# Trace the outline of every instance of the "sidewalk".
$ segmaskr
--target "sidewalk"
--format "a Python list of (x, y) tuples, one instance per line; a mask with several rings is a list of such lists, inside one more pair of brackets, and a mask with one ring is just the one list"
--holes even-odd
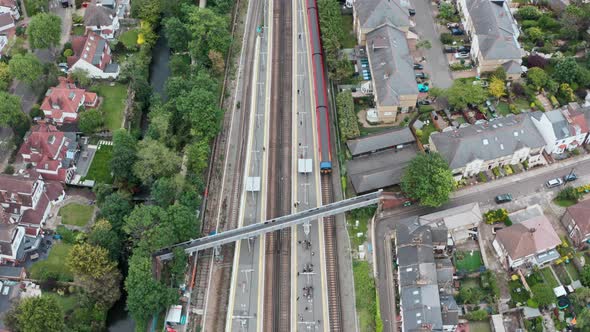
[(451, 199), (465, 196), (495, 188), (498, 188), (508, 184), (520, 181), (528, 178), (546, 173), (550, 173), (555, 170), (570, 166), (574, 166), (585, 161), (590, 160), (590, 154), (585, 154), (560, 162), (556, 162), (550, 165), (536, 168), (529, 171), (526, 171), (516, 175), (509, 176), (483, 184), (480, 184), (460, 189), (450, 195)]

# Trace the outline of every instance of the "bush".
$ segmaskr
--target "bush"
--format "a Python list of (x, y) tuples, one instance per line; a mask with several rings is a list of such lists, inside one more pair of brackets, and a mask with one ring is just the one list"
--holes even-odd
[(500, 209), (490, 210), (484, 213), (484, 217), (487, 224), (494, 224), (500, 222), (506, 222), (506, 220), (509, 220), (507, 209), (501, 208)]
[(15, 168), (14, 170), (14, 166), (10, 165), (7, 165), (4, 169), (3, 173), (6, 174), (10, 175), (14, 174)]
[(479, 182), (483, 182), (483, 183), (487, 182), (487, 179), (484, 173), (482, 172), (481, 171), (478, 175), (478, 178)]
[(450, 44), (454, 41), (453, 38), (452, 34), (448, 33), (443, 33), (440, 35), (440, 39), (443, 44)]
[(526, 94), (525, 87), (524, 89), (523, 85), (517, 82), (513, 84), (512, 85), (512, 91), (515, 95), (520, 96), (525, 96)]
[(504, 224), (507, 226), (511, 226), (513, 224), (510, 218), (506, 218), (504, 221)]
[(581, 193), (573, 187), (569, 186), (559, 191), (556, 198), (559, 200), (567, 200), (575, 202), (577, 202), (581, 196)]
[(522, 162), (523, 167), (527, 170), (528, 170), (529, 166), (528, 160), (526, 160)]
[(541, 15), (541, 14), (540, 10), (536, 7), (532, 6), (524, 6), (517, 10), (516, 16), (524, 20), (537, 20)]
[(572, 155), (576, 156), (580, 155), (581, 152), (580, 152), (579, 148), (574, 148), (576, 149), (571, 150)]
[(63, 53), (63, 56), (67, 58), (68, 57), (73, 55), (74, 53), (72, 49), (68, 48), (69, 49), (65, 49)]
[(537, 67), (543, 69), (548, 65), (548, 60), (543, 57), (539, 55), (533, 54), (534, 55), (530, 55), (527, 59), (527, 64), (529, 68), (533, 67)]
[(338, 120), (341, 138), (343, 140), (347, 140), (355, 138), (360, 135), (360, 131), (358, 123), (358, 119), (354, 107), (354, 103), (351, 91), (343, 91), (338, 94), (336, 100), (338, 116)]
[(499, 177), (501, 175), (500, 172), (499, 168), (498, 167), (494, 167), (493, 169), (492, 167), (492, 171), (494, 175), (494, 176)]
[(513, 172), (510, 166), (508, 165), (504, 165), (504, 167), (503, 167), (505, 171), (506, 175), (512, 175), (513, 173)]
[(534, 299), (531, 298), (527, 300), (527, 306), (531, 307), (532, 308), (538, 308), (539, 305), (538, 304)]
[(473, 311), (472, 311), (466, 314), (466, 316), (467, 320), (472, 321), (483, 321), (488, 319), (488, 315), (489, 315), (487, 311), (482, 309), (477, 310)]

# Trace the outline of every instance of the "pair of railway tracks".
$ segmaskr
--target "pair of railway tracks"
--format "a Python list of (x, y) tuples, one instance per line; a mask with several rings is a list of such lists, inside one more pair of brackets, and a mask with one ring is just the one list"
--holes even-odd
[[(276, 0), (273, 9), (273, 25), (274, 29), (273, 40), (272, 68), (271, 109), (269, 126), (270, 132), (268, 154), (268, 187), (267, 196), (269, 200), (267, 207), (267, 217), (272, 218), (290, 214), (292, 201), (291, 195), (292, 125), (292, 88), (292, 4), (290, 0)], [(290, 327), (291, 247), (291, 232), (289, 228), (266, 235), (265, 250), (265, 273), (266, 287), (264, 293), (264, 318), (263, 327), (264, 331), (289, 331)]]

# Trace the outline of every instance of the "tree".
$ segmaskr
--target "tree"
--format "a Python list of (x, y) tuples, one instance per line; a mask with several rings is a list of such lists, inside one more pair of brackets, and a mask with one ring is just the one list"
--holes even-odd
[(540, 10), (536, 7), (532, 6), (524, 6), (520, 8), (519, 8), (516, 14), (516, 16), (524, 20), (534, 20), (538, 19), (541, 15), (541, 14)]
[(506, 95), (506, 91), (504, 81), (494, 76), (491, 80), (490, 83), (489, 89), (489, 93), (498, 100), (502, 97)]
[(125, 196), (118, 192), (116, 192), (106, 197), (103, 204), (99, 205), (100, 209), (100, 217), (109, 220), (113, 228), (117, 231), (119, 231), (123, 225), (124, 217), (128, 215), (132, 210), (132, 206), (129, 197)]
[(439, 153), (430, 153), (428, 154), (420, 154), (411, 161), (402, 178), (401, 185), (402, 191), (406, 193), (411, 199), (419, 200), (421, 205), (437, 207), (448, 201), (449, 196), (454, 188), (454, 179), (448, 165)]
[(529, 39), (534, 42), (539, 42), (537, 41), (543, 40), (544, 35), (545, 35), (543, 31), (540, 28), (536, 27), (531, 27), (526, 30), (526, 33)]
[(125, 129), (118, 129), (113, 135), (113, 150), (110, 165), (111, 172), (112, 172), (116, 181), (124, 182), (128, 182), (132, 180), (134, 176), (133, 173), (132, 168), (137, 159), (137, 142)]
[(567, 58), (560, 59), (555, 66), (555, 70), (553, 74), (554, 78), (560, 83), (568, 83), (570, 84), (577, 81), (579, 77), (579, 66), (576, 61), (573, 57), (565, 57)]
[(552, 288), (548, 284), (544, 283), (540, 283), (535, 285), (531, 289), (533, 295), (533, 299), (541, 306), (546, 306), (556, 301), (556, 298)]
[(422, 48), (427, 50), (432, 48), (432, 45), (430, 41), (428, 40), (420, 40), (420, 41), (416, 43), (416, 48), (418, 49)]
[(9, 69), (11, 76), (21, 81), (31, 84), (39, 79), (43, 72), (43, 67), (41, 63), (36, 56), (31, 53), (27, 53), (23, 55), (16, 54), (10, 59), (9, 64)]
[(534, 67), (545, 68), (548, 64), (548, 60), (541, 56), (536, 54), (531, 54), (527, 59), (527, 64), (529, 68)]
[(107, 196), (111, 195), (113, 193), (113, 189), (111, 185), (102, 183), (97, 183), (93, 188), (92, 190), (96, 197), (96, 202), (98, 206), (102, 206)]
[(586, 307), (584, 307), (576, 316), (576, 322), (575, 327), (580, 331), (586, 331), (589, 327), (590, 329), (590, 310)]
[(41, 12), (48, 12), (48, 1), (46, 0), (30, 0), (26, 2), (26, 10), (29, 17), (31, 17)]
[(527, 79), (528, 83), (533, 85), (536, 89), (540, 89), (546, 85), (549, 78), (546, 72), (542, 69), (538, 67), (533, 67), (528, 70), (527, 75)]
[(169, 150), (166, 146), (159, 142), (148, 138), (138, 143), (137, 160), (133, 167), (134, 174), (145, 184), (149, 184), (161, 177), (171, 176), (177, 173), (180, 168), (181, 162), (181, 158), (173, 151)]
[(64, 314), (61, 307), (55, 298), (41, 295), (37, 297), (29, 297), (22, 300), (16, 305), (14, 309), (8, 312), (5, 318), (13, 331), (32, 332), (63, 331), (65, 326), (64, 321)]
[(9, 84), (10, 86), (11, 78), (8, 64), (0, 61), (0, 91), (4, 91), (8, 89)]
[(354, 70), (352, 63), (347, 58), (342, 58), (335, 62), (334, 66), (329, 73), (330, 77), (337, 82), (340, 82), (344, 80), (349, 79), (352, 77)]
[(439, 7), (439, 12), (438, 17), (445, 20), (450, 20), (454, 18), (455, 14), (455, 9), (453, 5), (452, 4), (443, 2)]
[(117, 267), (116, 263), (110, 260), (109, 251), (102, 247), (86, 243), (74, 245), (70, 251), (66, 260), (66, 266), (74, 273), (76, 282), (81, 286), (85, 294), (88, 298), (89, 302), (101, 305), (105, 308), (109, 308), (120, 298), (120, 292), (119, 288), (122, 277)]
[(161, 7), (162, 1), (156, 0), (134, 0), (131, 6), (131, 15), (136, 18), (138, 18), (147, 22), (152, 25), (158, 22), (162, 9)]
[(215, 75), (220, 76), (224, 73), (225, 65), (225, 61), (222, 54), (218, 51), (214, 50), (209, 50), (208, 55), (208, 57), (211, 62), (213, 71)]
[(566, 99), (568, 102), (572, 102), (575, 101), (576, 98), (573, 90), (568, 83), (562, 83), (559, 87), (559, 95)]
[(210, 151), (210, 147), (207, 141), (203, 140), (200, 140), (187, 146), (187, 159), (188, 157), (187, 167), (189, 171), (197, 175), (202, 175), (208, 167), (209, 161)]
[(150, 120), (148, 129), (146, 135), (152, 139), (160, 141), (164, 143), (168, 141), (170, 126), (170, 122), (171, 114), (164, 111), (159, 110), (164, 106), (154, 107), (153, 102), (150, 106), (150, 112), (148, 116)]
[(101, 111), (97, 109), (91, 109), (79, 113), (79, 127), (81, 131), (87, 134), (91, 134), (95, 132), (100, 129), (103, 125), (104, 117)]
[(61, 18), (57, 15), (45, 13), (40, 13), (31, 18), (27, 31), (29, 39), (29, 43), (32, 49), (45, 49), (59, 45), (61, 36)]
[(184, 279), (187, 264), (188, 260), (188, 256), (182, 248), (178, 247), (173, 249), (174, 255), (170, 265), (170, 272), (174, 280), (178, 283), (182, 282)]
[(219, 52), (224, 56), (226, 56), (231, 40), (228, 30), (229, 23), (226, 16), (219, 15), (207, 8), (192, 7), (188, 14), (188, 29), (191, 35), (189, 42), (189, 51), (193, 57), (201, 61), (206, 61), (209, 50), (214, 50)]
[(92, 80), (89, 76), (89, 72), (83, 69), (77, 68), (70, 73), (70, 76), (79, 87), (89, 87), (92, 82)]
[(110, 259), (113, 261), (117, 261), (121, 250), (121, 240), (119, 234), (112, 229), (112, 225), (108, 220), (104, 219), (99, 219), (93, 226), (91, 231), (88, 235), (88, 243), (95, 246), (99, 246), (108, 250)]
[(459, 294), (459, 298), (463, 303), (468, 304), (477, 304), (481, 301), (484, 296), (482, 292), (479, 288), (471, 287), (463, 287), (462, 289), (461, 287)]
[(174, 50), (178, 52), (185, 52), (188, 48), (188, 42), (190, 38), (190, 35), (185, 26), (178, 17), (169, 17), (163, 20), (164, 32), (170, 46)]
[(199, 236), (200, 222), (193, 210), (186, 206), (177, 203), (169, 207), (166, 212), (167, 214), (167, 219), (171, 225), (177, 237), (175, 242), (181, 242), (186, 241), (192, 238), (196, 238)]
[(448, 99), (449, 104), (456, 109), (462, 109), (466, 108), (468, 104), (475, 104), (475, 105), (483, 103), (486, 100), (487, 94), (481, 85), (474, 85), (469, 82), (463, 81), (455, 81), (451, 87), (445, 91), (445, 95)]
[(223, 110), (217, 106), (217, 94), (211, 91), (205, 89), (200, 85), (195, 84), (191, 91), (180, 96), (176, 100), (176, 107), (179, 114), (184, 123), (190, 125), (191, 134), (196, 137), (207, 140), (211, 139), (216, 136), (219, 131), (221, 122), (223, 115)]
[(580, 274), (580, 280), (582, 284), (586, 287), (590, 287), (590, 265), (585, 265), (582, 270)]
[(590, 288), (585, 287), (581, 287), (577, 289), (576, 289), (574, 293), (573, 293), (568, 296), (572, 301), (573, 302), (575, 307), (586, 307), (590, 298)]
[(17, 124), (22, 113), (21, 108), (21, 101), (19, 96), (13, 95), (3, 91), (0, 91), (0, 126), (9, 126), (13, 127)]
[(156, 205), (165, 208), (173, 204), (176, 199), (177, 193), (179, 187), (175, 179), (171, 178), (161, 178), (156, 180), (151, 187), (151, 196)]

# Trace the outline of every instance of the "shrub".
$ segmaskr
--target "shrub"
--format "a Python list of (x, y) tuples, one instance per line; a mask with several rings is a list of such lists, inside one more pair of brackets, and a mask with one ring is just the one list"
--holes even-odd
[(507, 226), (511, 226), (513, 223), (510, 218), (506, 218), (506, 220), (504, 220), (504, 224)]
[(503, 167), (505, 171), (506, 175), (512, 175), (513, 173), (513, 172), (510, 166), (508, 165), (504, 165), (504, 167)]
[(522, 162), (523, 167), (527, 170), (528, 170), (529, 166), (528, 160), (526, 160)]
[(492, 167), (492, 171), (494, 175), (494, 176), (499, 177), (501, 175), (500, 172), (499, 168), (498, 167), (494, 167), (493, 169)]
[(538, 19), (541, 15), (541, 14), (540, 10), (536, 7), (532, 6), (524, 6), (517, 10), (516, 16), (524, 20), (534, 20)]
[(527, 306), (531, 307), (532, 308), (538, 308), (539, 305), (538, 304), (534, 299), (531, 298), (527, 300)]
[(506, 220), (509, 220), (507, 209), (501, 208), (500, 209), (490, 210), (484, 213), (484, 217), (487, 224), (492, 224), (500, 222), (506, 222)]
[(483, 183), (487, 182), (487, 179), (484, 173), (482, 172), (481, 172), (478, 174), (478, 178), (480, 182), (485, 182)]
[(487, 311), (482, 309), (477, 310), (473, 311), (472, 311), (466, 314), (466, 316), (467, 320), (472, 321), (483, 321), (488, 319), (488, 315), (489, 315)]
[(575, 156), (580, 155), (581, 152), (580, 152), (579, 148), (574, 148), (576, 149), (571, 150), (571, 153)]
[(450, 44), (454, 41), (453, 38), (452, 34), (448, 33), (443, 33), (440, 35), (440, 39), (443, 44)]
[(69, 49), (65, 49), (63, 53), (63, 56), (66, 57), (72, 56), (74, 53), (72, 49), (68, 48)]
[(346, 140), (358, 137), (360, 134), (360, 130), (358, 124), (358, 119), (354, 109), (354, 104), (352, 95), (350, 91), (343, 91), (338, 94), (336, 100), (338, 116), (338, 120), (340, 129), (341, 139)]
[(520, 96), (525, 96), (526, 94), (525, 87), (524, 89), (523, 85), (517, 82), (512, 85), (512, 91), (515, 95)]
[(4, 169), (3, 173), (6, 174), (10, 175), (14, 174), (15, 168), (14, 170), (14, 166), (10, 165), (7, 165)]
[(577, 202), (581, 196), (581, 193), (573, 187), (569, 186), (559, 191), (556, 198), (559, 200), (567, 200)]

